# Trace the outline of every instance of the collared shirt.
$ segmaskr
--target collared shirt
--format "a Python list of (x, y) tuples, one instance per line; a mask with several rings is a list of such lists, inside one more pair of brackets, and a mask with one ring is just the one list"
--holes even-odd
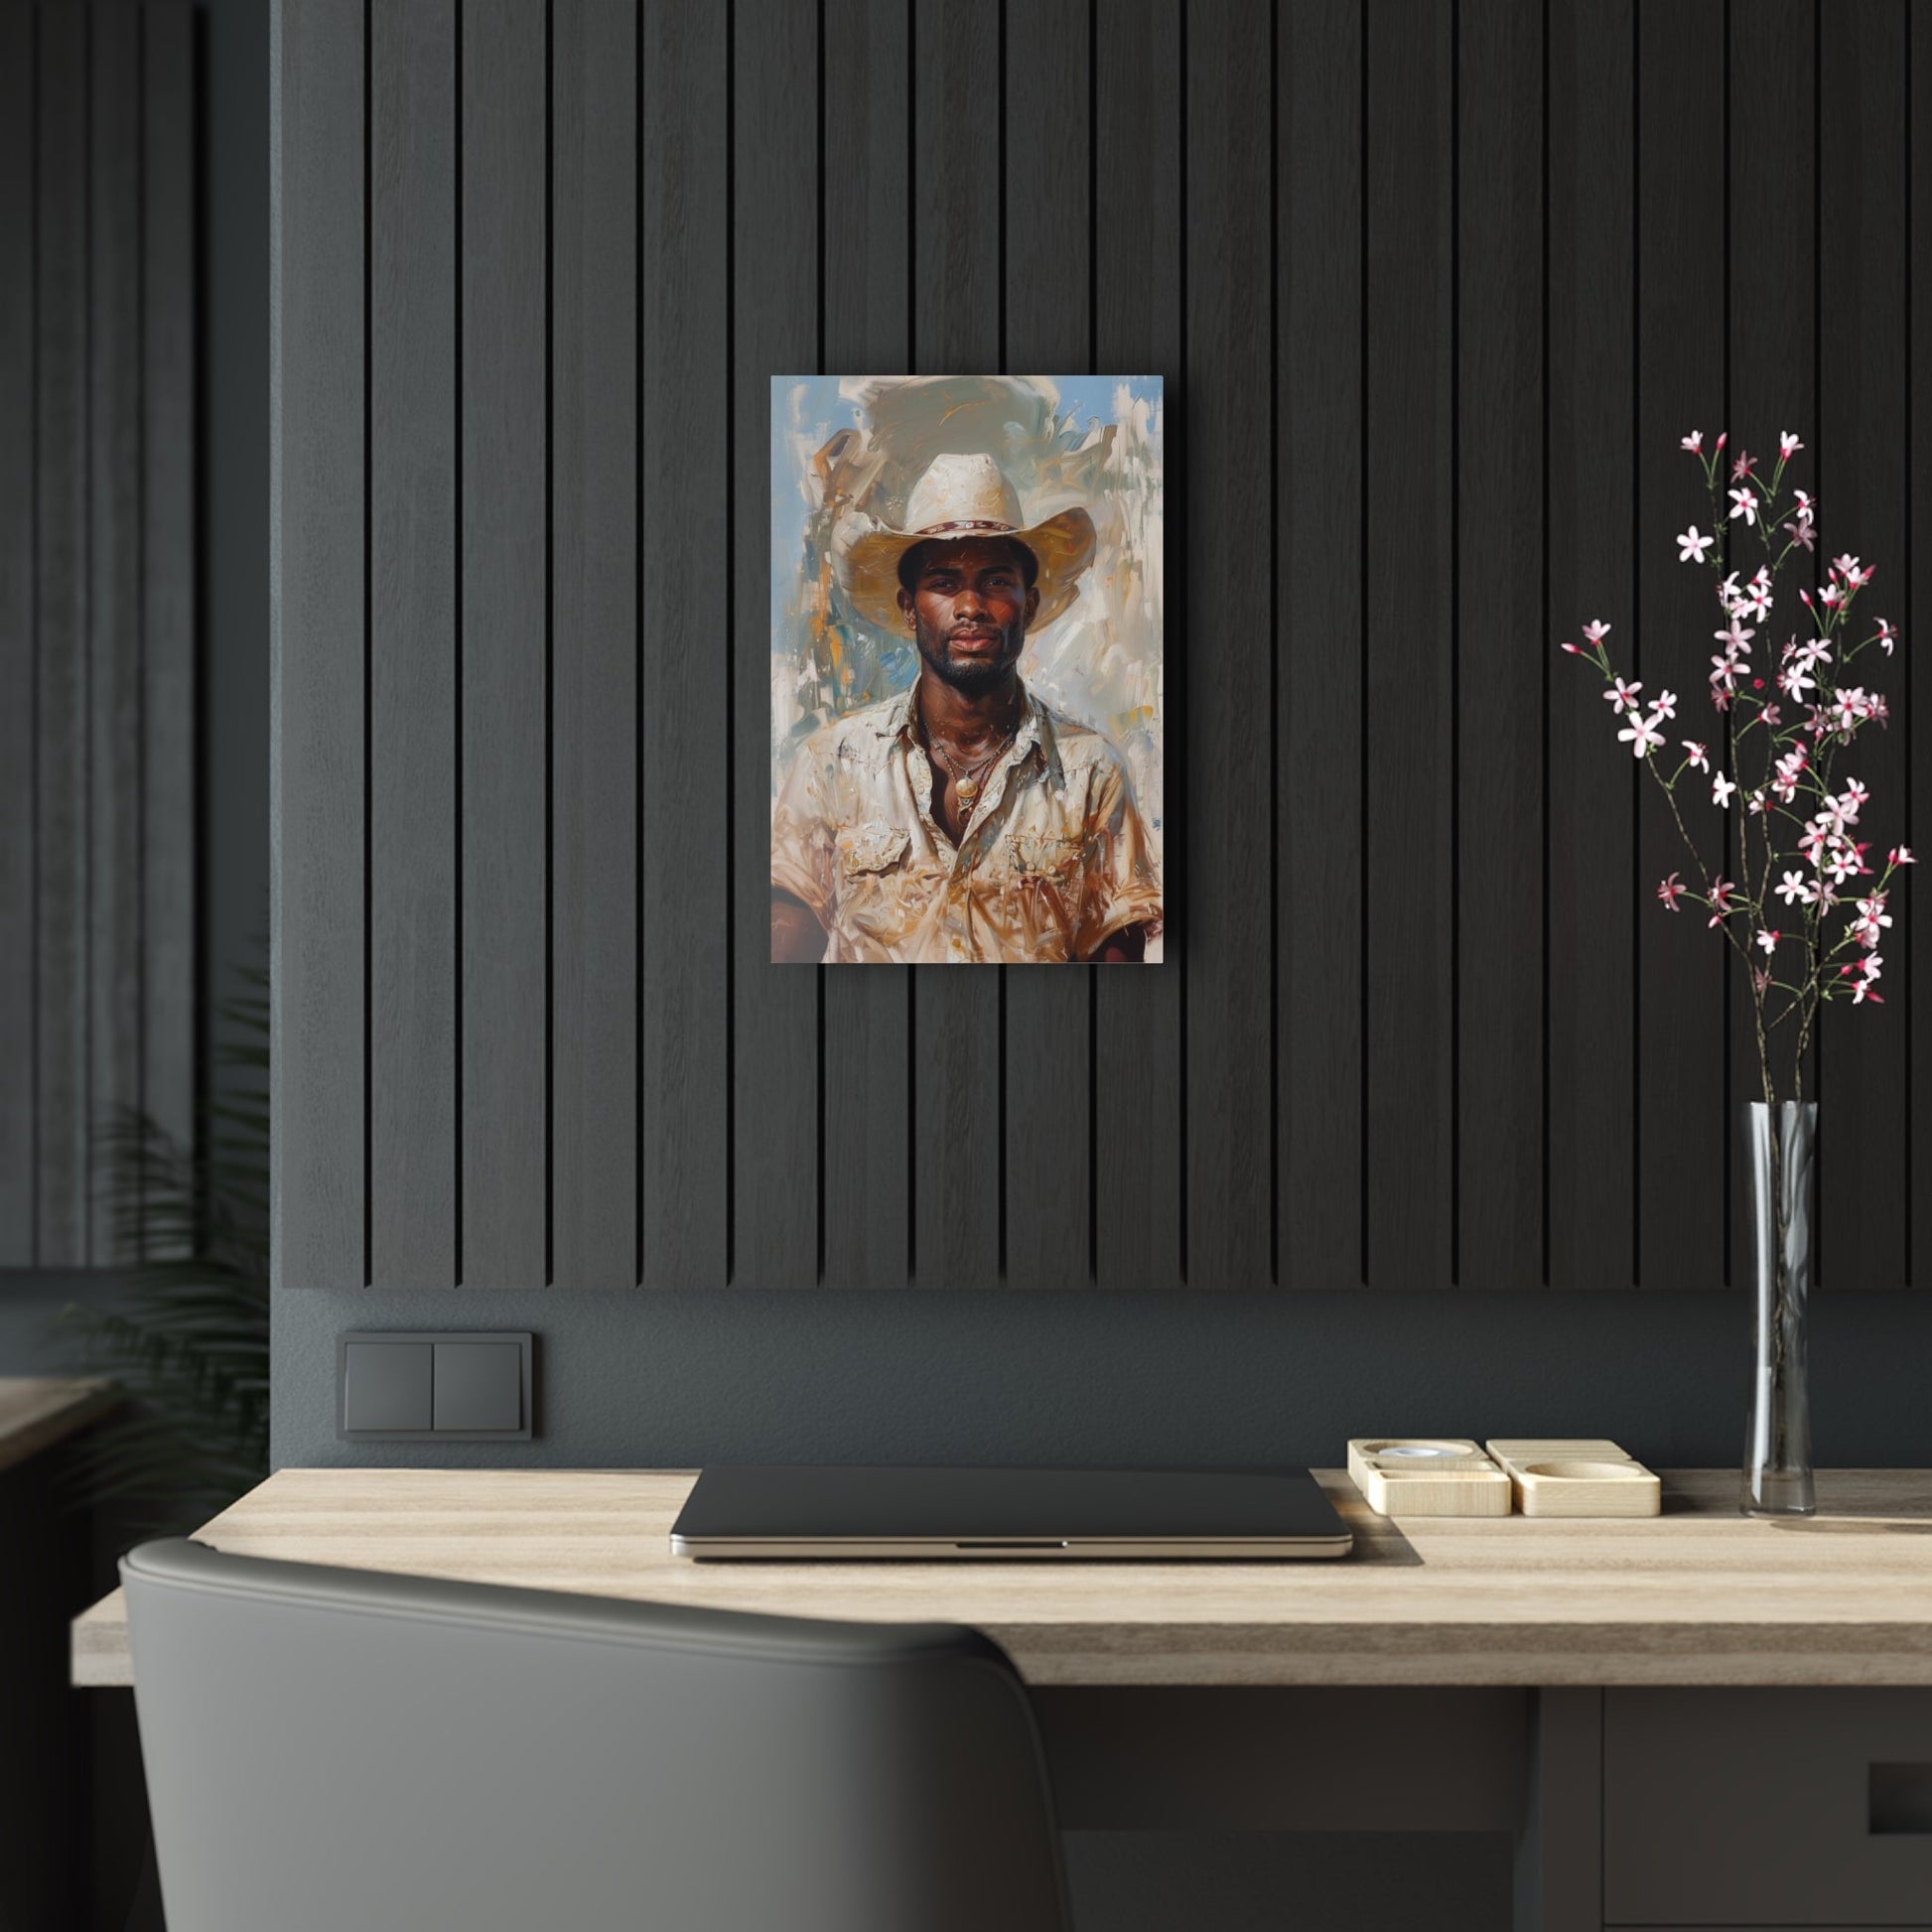
[(1088, 960), (1110, 935), (1137, 922), (1159, 930), (1163, 901), (1152, 853), (1121, 755), (1104, 734), (1055, 713), (1021, 683), (1022, 719), (1013, 743), (990, 771), (956, 847), (932, 813), (933, 769), (913, 728), (913, 690), (861, 709), (816, 732), (801, 746), (773, 808), (771, 884), (809, 906), (829, 934), (825, 963), (952, 962), (1064, 963)]

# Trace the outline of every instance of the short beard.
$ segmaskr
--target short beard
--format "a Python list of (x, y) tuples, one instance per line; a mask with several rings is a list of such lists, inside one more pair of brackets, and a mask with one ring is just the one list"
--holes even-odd
[(1017, 645), (1010, 655), (1004, 650), (996, 658), (962, 661), (950, 658), (944, 637), (930, 644), (923, 629), (915, 631), (915, 642), (921, 661), (938, 680), (965, 697), (974, 698), (985, 696), (999, 689), (1016, 671), (1021, 648)]

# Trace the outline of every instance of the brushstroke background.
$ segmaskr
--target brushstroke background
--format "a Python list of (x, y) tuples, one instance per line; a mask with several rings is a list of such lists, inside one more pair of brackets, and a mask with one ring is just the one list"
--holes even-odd
[[(829, 543), (837, 518), (854, 509), (900, 528), (906, 496), (928, 463), (941, 452), (993, 454), (1014, 481), (1030, 524), (1077, 502), (1088, 509), (1096, 525), (1097, 554), (1069, 611), (1029, 637), (1021, 668), (1028, 685), (1055, 709), (1106, 731), (1123, 753), (1160, 862), (1165, 848), (1164, 767), (1163, 384), (1160, 376), (811, 376), (771, 378), (771, 730), (773, 797), (804, 738), (842, 714), (905, 689), (917, 674), (917, 656), (909, 637), (880, 632), (846, 605), (831, 567)], [(1162, 955), (1158, 939), (1148, 948), (1150, 964)]]

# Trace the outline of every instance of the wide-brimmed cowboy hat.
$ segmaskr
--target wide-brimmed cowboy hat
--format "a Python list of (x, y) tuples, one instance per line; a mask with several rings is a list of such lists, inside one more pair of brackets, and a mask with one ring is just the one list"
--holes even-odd
[(991, 455), (943, 454), (935, 457), (911, 489), (904, 512), (905, 528), (891, 528), (857, 512), (842, 521), (833, 538), (834, 555), (849, 601), (868, 621), (901, 634), (911, 629), (897, 605), (899, 562), (908, 549), (923, 541), (1010, 537), (1025, 545), (1036, 559), (1039, 603), (1031, 627), (1037, 630), (1064, 613), (1078, 593), (1078, 578), (1094, 560), (1096, 537), (1087, 509), (1071, 506), (1031, 525), (1025, 523), (1017, 489)]

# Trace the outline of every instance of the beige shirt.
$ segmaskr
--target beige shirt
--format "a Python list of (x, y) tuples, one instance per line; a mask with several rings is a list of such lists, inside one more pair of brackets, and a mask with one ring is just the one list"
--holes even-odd
[(932, 814), (932, 768), (912, 729), (912, 690), (850, 714), (813, 734), (800, 748), (774, 806), (771, 839), (771, 884), (809, 906), (829, 934), (826, 963), (953, 962), (1065, 963), (1088, 960), (1110, 934), (1137, 922), (1159, 931), (1163, 898), (1150, 847), (1121, 755), (1104, 734), (1054, 713), (1022, 684), (1023, 717), (1013, 744), (991, 771), (956, 848)]

